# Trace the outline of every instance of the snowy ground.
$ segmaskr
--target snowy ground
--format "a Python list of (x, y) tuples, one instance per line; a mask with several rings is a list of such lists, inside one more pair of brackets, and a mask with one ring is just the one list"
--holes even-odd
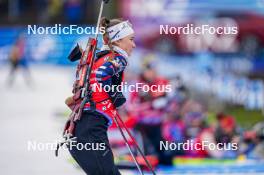
[[(7, 87), (6, 80), (8, 73), (8, 67), (1, 67), (0, 72), (0, 112), (1, 123), (0, 130), (1, 135), (0, 154), (1, 154), (0, 163), (1, 174), (10, 175), (31, 175), (35, 174), (42, 175), (56, 175), (69, 174), (79, 175), (84, 174), (68, 162), (69, 154), (63, 150), (57, 159), (54, 155), (54, 151), (50, 148), (43, 150), (43, 144), (50, 142), (53, 143), (60, 137), (62, 127), (65, 119), (58, 117), (54, 115), (56, 112), (65, 110), (64, 99), (70, 91), (71, 86), (70, 81), (71, 74), (70, 69), (65, 69), (49, 67), (35, 67), (31, 68), (33, 81), (32, 87), (28, 87), (25, 83), (21, 71), (17, 77), (13, 87)], [(38, 143), (40, 151), (29, 150), (28, 144), (31, 143)]]

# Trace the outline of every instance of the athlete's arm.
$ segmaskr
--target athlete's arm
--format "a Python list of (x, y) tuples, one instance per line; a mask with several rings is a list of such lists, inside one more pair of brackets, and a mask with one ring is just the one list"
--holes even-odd
[[(112, 79), (113, 81), (113, 76), (119, 76), (122, 71), (124, 71), (125, 68), (127, 64), (126, 59), (121, 56), (117, 56), (111, 61), (109, 61), (105, 63), (96, 70), (96, 78), (98, 82), (102, 84), (103, 88), (105, 86), (113, 87), (111, 86), (114, 85)], [(111, 99), (115, 106), (116, 107), (118, 107), (125, 103), (126, 100), (122, 92), (119, 92), (115, 89), (112, 90), (112, 87), (111, 89), (108, 93)]]

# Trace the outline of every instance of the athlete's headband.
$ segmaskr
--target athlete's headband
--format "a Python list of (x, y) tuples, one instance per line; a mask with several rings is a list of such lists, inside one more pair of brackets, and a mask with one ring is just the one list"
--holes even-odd
[(132, 28), (131, 22), (130, 24), (129, 21), (125, 21), (123, 22), (122, 22), (113, 26), (109, 27), (106, 31), (108, 34), (110, 41), (113, 42), (126, 37), (126, 36), (130, 35), (134, 33), (134, 30)]

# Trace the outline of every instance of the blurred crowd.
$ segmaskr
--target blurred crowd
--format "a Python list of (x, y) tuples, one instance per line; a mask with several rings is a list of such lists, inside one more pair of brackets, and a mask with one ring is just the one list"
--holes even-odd
[[(42, 15), (40, 16), (42, 21), (47, 21), (57, 17), (61, 15), (62, 12), (65, 16), (67, 21), (71, 23), (79, 23), (81, 19), (81, 12), (82, 10), (81, 5), (81, 1), (79, 0), (69, 0), (63, 1), (53, 0), (50, 0), (46, 1), (41, 1), (45, 8), (40, 7), (40, 9), (44, 9), (42, 11)], [(39, 2), (38, 4), (40, 4)], [(46, 14), (48, 15), (45, 15)]]
[[(173, 92), (145, 92), (141, 91), (137, 92), (132, 92), (128, 94), (128, 101), (125, 108), (120, 109), (121, 115), (130, 129), (134, 131), (136, 138), (147, 155), (155, 155), (161, 164), (172, 164), (173, 158), (177, 157), (196, 158), (235, 159), (241, 157), (247, 158), (264, 159), (264, 122), (258, 123), (250, 130), (245, 130), (239, 126), (234, 116), (232, 116), (223, 112), (215, 113), (213, 117), (213, 123), (209, 119), (207, 106), (196, 100), (191, 97), (190, 92), (179, 75), (168, 78), (160, 76), (157, 72), (155, 64), (150, 62), (146, 63), (139, 75), (134, 74), (128, 78), (131, 84), (140, 82), (150, 86), (155, 84), (156, 85), (172, 84)], [(223, 143), (231, 147), (232, 143), (237, 145), (237, 149), (233, 149), (226, 147), (220, 150), (216, 149), (210, 149), (206, 147), (200, 150), (193, 149), (161, 150), (160, 145), (160, 141), (167, 141), (171, 143), (184, 143), (190, 140), (194, 143), (201, 143), (205, 141), (211, 144)], [(116, 141), (112, 141), (112, 145), (116, 145)], [(116, 126), (112, 126), (112, 131), (114, 131)]]
[(0, 13), (3, 17), (0, 21), (0, 23), (5, 24), (27, 24), (31, 23), (48, 24), (52, 23), (73, 24), (94, 23), (97, 15), (97, 13), (94, 7), (98, 6), (99, 1), (95, 0), (91, 0), (87, 1), (83, 0), (38, 0), (34, 1), (22, 0), (15, 0), (9, 1), (5, 0), (0, 2)]

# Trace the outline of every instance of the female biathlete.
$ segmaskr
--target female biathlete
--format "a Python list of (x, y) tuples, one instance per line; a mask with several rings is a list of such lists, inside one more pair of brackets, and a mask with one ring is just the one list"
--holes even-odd
[[(115, 165), (113, 155), (107, 135), (107, 129), (113, 123), (113, 118), (117, 113), (117, 108), (124, 104), (126, 100), (121, 91), (112, 88), (108, 91), (104, 90), (107, 88), (94, 88), (93, 90), (91, 102), (86, 103), (80, 120), (76, 124), (75, 133), (76, 141), (74, 145), (81, 144), (85, 146), (70, 146), (69, 150), (72, 156), (85, 172), (90, 175), (120, 175), (119, 171)], [(90, 83), (96, 87), (104, 86), (116, 87), (121, 84), (124, 71), (127, 65), (128, 58), (131, 54), (132, 51), (136, 46), (134, 42), (134, 30), (129, 22), (118, 19), (109, 20), (103, 17), (100, 22), (100, 26), (105, 28), (105, 33), (103, 36), (103, 42), (104, 44), (100, 52), (97, 53), (90, 77)], [(71, 105), (71, 100), (66, 100), (66, 104)]]

